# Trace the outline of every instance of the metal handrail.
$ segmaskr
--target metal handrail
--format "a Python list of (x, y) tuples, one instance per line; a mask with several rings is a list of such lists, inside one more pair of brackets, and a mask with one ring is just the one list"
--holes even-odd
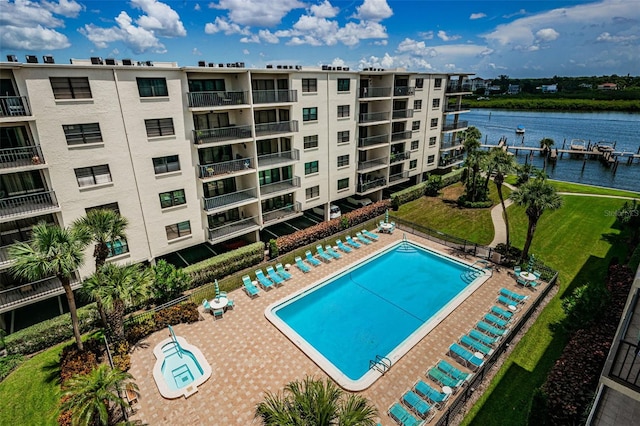
[(264, 123), (260, 123), (255, 125), (255, 130), (256, 136), (260, 136), (273, 134), (294, 132), (298, 131), (298, 120), (293, 120), (291, 121), (278, 122)]
[(406, 160), (410, 158), (411, 152), (409, 151), (405, 151), (407, 152), (396, 153), (392, 153), (391, 156), (390, 160), (390, 164), (400, 161), (402, 161)]
[(298, 149), (294, 149), (290, 151), (284, 151), (262, 155), (258, 156), (258, 167), (266, 166), (280, 163), (285, 162), (294, 161), (298, 161), (300, 157)]
[(44, 158), (40, 146), (35, 145), (33, 146), (27, 146), (10, 148), (0, 149), (0, 168), (8, 168), (44, 164)]
[(403, 172), (389, 176), (389, 181), (390, 183), (395, 181), (408, 178), (408, 171), (403, 171)]
[(206, 92), (187, 92), (189, 107), (200, 107), (223, 106), (248, 104), (248, 91), (233, 91), (229, 92), (225, 91), (210, 91)]
[(381, 121), (385, 121), (389, 120), (389, 111), (386, 111), (382, 112), (378, 112), (364, 113), (359, 115), (359, 123), (364, 123)]
[(391, 95), (392, 87), (361, 87), (359, 91), (359, 98), (387, 97)]
[(252, 93), (253, 103), (256, 104), (269, 103), (292, 102), (297, 102), (297, 90), (254, 90)]
[(209, 164), (199, 165), (199, 178), (206, 178), (220, 175), (224, 175), (235, 172), (247, 170), (251, 169), (251, 158), (242, 158), (234, 160)]
[(17, 116), (27, 116), (31, 115), (27, 96), (0, 96), (0, 116), (4, 117)]
[(408, 118), (412, 118), (414, 114), (414, 110), (412, 109), (406, 109), (402, 110), (394, 110), (392, 114), (392, 118), (395, 119)]
[(291, 179), (285, 180), (264, 185), (260, 186), (260, 191), (261, 195), (271, 194), (282, 191), (290, 190), (301, 186), (301, 182), (300, 177), (295, 176)]
[[(58, 278), (54, 276), (45, 278), (0, 291), (0, 313), (7, 312), (16, 308), (50, 296), (64, 293), (64, 290)], [(71, 286), (74, 290), (80, 287), (82, 283), (75, 274), (71, 279)]]
[(447, 131), (465, 128), (468, 127), (468, 121), (464, 120), (466, 121), (459, 121), (456, 123), (447, 124), (443, 125), (442, 130), (443, 131)]
[(384, 178), (379, 178), (365, 183), (359, 184), (358, 187), (357, 192), (361, 193), (377, 187), (386, 185), (387, 181), (386, 178), (382, 177)]
[(362, 162), (358, 162), (358, 166), (357, 167), (358, 171), (361, 171), (377, 167), (378, 166), (387, 164), (388, 157), (384, 156), (386, 157), (382, 157)]
[(251, 217), (249, 218), (243, 219), (236, 221), (226, 223), (222, 226), (210, 228), (208, 230), (209, 240), (214, 240), (221, 237), (234, 233), (242, 231), (259, 225), (257, 221), (257, 217)]
[(301, 212), (301, 202), (296, 202), (288, 206), (282, 208), (269, 211), (262, 214), (263, 223), (266, 223), (270, 221), (283, 218), (287, 216)]
[(409, 139), (412, 137), (412, 132), (411, 130), (407, 130), (405, 131), (392, 133), (391, 138), (392, 141), (396, 141), (400, 140)]
[(380, 144), (384, 143), (388, 143), (389, 139), (389, 135), (388, 134), (384, 134), (382, 135), (377, 135), (361, 138), (360, 138), (358, 143), (358, 147), (363, 147)]
[(40, 211), (59, 207), (54, 191), (45, 191), (36, 193), (5, 198), (0, 199), (0, 217), (5, 217)]
[(213, 197), (208, 197), (203, 198), (204, 204), (204, 210), (209, 211), (233, 204), (243, 202), (248, 200), (257, 199), (257, 192), (255, 187), (247, 189), (241, 190), (231, 193), (217, 196)]
[(193, 130), (193, 139), (195, 144), (201, 144), (213, 142), (233, 140), (234, 139), (243, 139), (252, 137), (252, 125), (242, 125), (240, 126), (231, 126), (222, 128), (206, 129)]
[(415, 94), (415, 87), (411, 86), (396, 86), (398, 87), (394, 87), (394, 96), (407, 96)]

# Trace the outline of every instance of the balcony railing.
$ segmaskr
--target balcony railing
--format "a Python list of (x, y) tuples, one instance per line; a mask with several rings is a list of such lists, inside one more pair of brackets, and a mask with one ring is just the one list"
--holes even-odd
[(401, 180), (408, 179), (408, 171), (403, 171), (403, 172), (395, 174), (389, 176), (389, 182), (390, 184), (397, 181)]
[(415, 94), (415, 87), (405, 86), (399, 86), (394, 88), (394, 96), (407, 96)]
[(387, 97), (390, 97), (392, 87), (362, 87), (359, 91), (359, 97), (362, 98)]
[(298, 131), (298, 120), (293, 120), (291, 121), (277, 122), (256, 124), (255, 127), (256, 136), (262, 136), (283, 133), (289, 133)]
[(265, 212), (262, 214), (263, 224), (271, 221), (283, 219), (290, 216), (297, 214), (301, 212), (301, 202), (295, 202), (294, 204), (278, 209)]
[(252, 229), (256, 229), (260, 226), (257, 221), (257, 217), (252, 217), (250, 218), (244, 219), (224, 224), (221, 226), (213, 228), (209, 228), (208, 233), (208, 239), (212, 242), (226, 236), (233, 234), (238, 234), (242, 233), (247, 232)]
[(211, 164), (199, 165), (199, 177), (204, 179), (221, 175), (225, 175), (236, 172), (248, 170), (252, 168), (252, 163), (250, 158), (243, 158), (224, 162), (220, 162)]
[(257, 192), (255, 187), (252, 188), (241, 190), (231, 193), (213, 197), (204, 198), (204, 210), (208, 212), (214, 210), (227, 206), (246, 202), (248, 201), (257, 200)]
[(297, 90), (255, 90), (252, 92), (253, 102), (255, 104), (273, 103), (292, 102), (297, 102)]
[(390, 112), (386, 111), (384, 112), (380, 112), (364, 113), (359, 115), (359, 123), (367, 123), (372, 122), (385, 121), (389, 120), (389, 113)]
[(458, 139), (457, 140), (442, 142), (440, 146), (440, 149), (447, 149), (457, 147), (462, 147), (463, 145), (462, 140)]
[(462, 104), (460, 105), (447, 105), (444, 112), (448, 113), (460, 111), (469, 110), (470, 108), (471, 107), (467, 104)]
[(615, 354), (615, 357), (609, 373), (609, 376), (631, 388), (636, 392), (640, 392), (640, 357), (636, 356), (638, 349), (638, 344), (625, 340), (621, 340)]
[(358, 165), (357, 170), (359, 171), (363, 171), (371, 169), (379, 168), (381, 166), (386, 166), (387, 164), (387, 157), (383, 157), (371, 160), (362, 162), (358, 162)]
[(392, 133), (391, 141), (395, 141), (410, 139), (412, 136), (412, 132), (411, 130), (407, 130), (405, 131)]
[(364, 147), (376, 145), (386, 143), (388, 143), (389, 134), (384, 134), (382, 135), (378, 135), (361, 138), (359, 138), (358, 145), (358, 147)]
[(233, 126), (221, 128), (194, 130), (193, 134), (194, 144), (201, 144), (239, 139), (244, 139), (253, 137), (251, 132), (252, 126), (250, 125), (244, 125), (240, 126)]
[(248, 104), (248, 92), (244, 91), (237, 92), (187, 92), (188, 97), (189, 107), (202, 107), (225, 106)]
[(22, 147), (0, 149), (0, 169), (19, 167), (44, 164), (44, 158), (41, 151), (40, 146), (26, 146)]
[(294, 150), (274, 153), (262, 155), (258, 156), (258, 167), (272, 166), (293, 161), (298, 161), (300, 157), (298, 149), (292, 149)]
[(360, 193), (366, 192), (368, 191), (375, 188), (385, 186), (387, 182), (386, 178), (382, 177), (377, 179), (359, 184), (358, 183), (357, 192)]
[(448, 167), (454, 164), (464, 161), (464, 156), (462, 153), (461, 155), (453, 156), (442, 158), (440, 158), (438, 163), (438, 167), (442, 168), (444, 167)]
[(410, 157), (411, 152), (409, 151), (405, 151), (407, 152), (396, 153), (392, 153), (390, 157), (390, 164), (391, 164), (409, 159)]
[[(55, 277), (50, 277), (23, 285), (0, 291), (0, 313), (7, 312), (32, 303), (58, 295), (63, 294), (64, 290), (59, 280)], [(80, 288), (82, 283), (75, 275), (71, 280), (71, 286), (74, 290)]]
[(403, 110), (394, 110), (392, 116), (393, 119), (412, 118), (414, 114), (414, 110), (412, 109), (407, 109)]
[(260, 186), (260, 191), (261, 195), (266, 195), (284, 191), (291, 191), (301, 186), (300, 177), (295, 176), (291, 179), (290, 179), (263, 185)]
[(12, 260), (9, 255), (9, 247), (11, 246), (3, 246), (5, 247), (0, 247), (0, 268), (6, 267), (8, 265), (12, 262)]
[(43, 192), (0, 199), (0, 217), (4, 218), (55, 209), (58, 209), (58, 203), (54, 191), (49, 191), (47, 192)]
[(469, 90), (464, 88), (463, 86), (456, 83), (457, 84), (452, 84), (447, 86), (446, 91), (446, 93), (459, 93), (470, 92)]
[(28, 104), (28, 100), (26, 96), (0, 96), (0, 117), (31, 116), (30, 110)]
[(456, 123), (445, 124), (442, 128), (442, 131), (449, 131), (453, 130), (462, 129), (468, 127), (468, 121), (460, 121)]

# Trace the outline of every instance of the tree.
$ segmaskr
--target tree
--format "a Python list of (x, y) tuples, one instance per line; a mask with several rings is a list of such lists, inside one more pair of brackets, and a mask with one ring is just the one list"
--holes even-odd
[(79, 350), (84, 350), (80, 332), (74, 294), (71, 285), (71, 280), (75, 271), (84, 263), (84, 250), (89, 243), (91, 237), (85, 230), (78, 228), (62, 228), (56, 225), (51, 225), (41, 222), (32, 227), (31, 242), (19, 242), (9, 247), (10, 257), (15, 260), (11, 268), (12, 275), (18, 278), (34, 281), (54, 276), (59, 280), (65, 292), (69, 308), (75, 340)]
[(139, 390), (131, 374), (115, 369), (111, 369), (107, 364), (102, 364), (88, 374), (74, 376), (65, 383), (65, 390), (63, 394), (63, 402), (60, 407), (61, 411), (72, 411), (72, 425), (109, 425), (115, 422), (114, 418), (118, 409), (125, 410), (129, 408), (129, 403), (120, 396), (128, 389), (135, 391)]
[(467, 168), (467, 172), (465, 185), (466, 191), (466, 199), (472, 202), (485, 199), (486, 197), (486, 191), (481, 191), (482, 183), (478, 184), (478, 178), (485, 153), (480, 151), (481, 132), (476, 128), (472, 126), (462, 133), (463, 143), (466, 154), (465, 164)]
[(520, 261), (523, 262), (527, 259), (531, 243), (533, 239), (537, 224), (542, 214), (547, 210), (555, 210), (562, 207), (563, 202), (562, 198), (558, 195), (554, 187), (543, 178), (537, 177), (528, 181), (515, 191), (511, 193), (510, 198), (518, 205), (525, 207), (525, 211), (528, 217), (528, 226), (526, 239)]
[(494, 180), (501, 204), (504, 218), (506, 231), (506, 253), (509, 253), (510, 241), (510, 237), (508, 217), (503, 195), (502, 191), (502, 187), (506, 175), (514, 171), (516, 167), (516, 163), (512, 155), (500, 149), (493, 149), (490, 153), (488, 161), (489, 169), (493, 172), (495, 172)]
[(152, 268), (153, 276), (153, 283), (151, 286), (151, 293), (155, 300), (159, 302), (166, 302), (180, 296), (184, 291), (188, 289), (191, 281), (190, 277), (182, 269), (178, 269), (173, 265), (163, 260), (159, 260)]
[(550, 138), (544, 138), (540, 140), (540, 148), (542, 149), (541, 153), (544, 157), (544, 160), (543, 169), (546, 169), (546, 165), (547, 157), (551, 151), (551, 147), (555, 144), (554, 140)]
[(298, 381), (291, 382), (285, 386), (283, 393), (276, 394), (266, 393), (265, 400), (256, 407), (255, 418), (261, 418), (266, 426), (329, 426), (333, 425), (346, 426), (372, 426), (376, 424), (375, 419), (377, 411), (366, 398), (359, 395), (348, 395), (328, 379), (324, 382), (307, 377), (302, 382)]

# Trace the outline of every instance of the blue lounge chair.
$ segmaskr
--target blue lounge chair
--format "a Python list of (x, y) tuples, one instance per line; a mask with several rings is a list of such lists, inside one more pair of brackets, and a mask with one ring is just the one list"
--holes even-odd
[(440, 360), (436, 365), (436, 367), (444, 372), (444, 373), (457, 380), (465, 381), (469, 381), (473, 375), (472, 373), (467, 373), (460, 370), (444, 360)]
[(479, 368), (484, 364), (484, 360), (478, 357), (463, 347), (456, 343), (453, 343), (449, 349), (450, 353), (462, 360), (464, 364), (470, 368), (475, 369)]
[(268, 266), (266, 269), (269, 278), (273, 281), (276, 286), (281, 286), (284, 282), (284, 278), (282, 277), (277, 273), (275, 271), (272, 266)]
[(461, 386), (465, 382), (464, 381), (453, 378), (445, 373), (441, 370), (436, 367), (431, 367), (427, 372), (427, 376), (442, 386), (449, 386), (452, 390), (457, 388)]
[(540, 279), (541, 275), (541, 272), (540, 272), (536, 270), (534, 270), (533, 273), (535, 275), (536, 279)]
[(492, 314), (486, 314), (483, 319), (487, 322), (492, 324), (502, 329), (504, 329), (508, 327), (508, 323), (507, 321), (496, 316)]
[(501, 294), (515, 301), (520, 302), (524, 302), (529, 296), (519, 294), (511, 291), (505, 288), (501, 288), (500, 293)]
[(357, 242), (354, 240), (348, 235), (345, 238), (345, 242), (350, 246), (357, 249), (361, 248), (362, 245)]
[(420, 395), (433, 403), (437, 408), (442, 409), (451, 394), (438, 391), (425, 382), (421, 380), (414, 385), (414, 390)]
[(492, 336), (502, 337), (503, 336), (507, 334), (508, 330), (509, 329), (500, 329), (489, 324), (483, 321), (481, 321), (477, 323), (476, 327), (481, 331)]
[(516, 276), (520, 276), (519, 275), (521, 271), (521, 267), (519, 266), (514, 266), (514, 273)]
[(483, 344), (488, 346), (492, 346), (498, 343), (500, 339), (500, 337), (493, 337), (483, 333), (478, 330), (474, 329), (473, 329), (469, 331), (469, 336), (475, 340), (476, 340)]
[(335, 259), (339, 259), (341, 258), (341, 254), (335, 251), (330, 245), (326, 245), (325, 247), (326, 253), (333, 257)]
[(513, 313), (514, 312), (505, 310), (499, 307), (494, 305), (491, 309), (492, 313), (509, 321), (513, 318)]
[(316, 266), (317, 266), (321, 265), (321, 261), (317, 259), (314, 257), (313, 256), (310, 250), (307, 250), (305, 253), (306, 261), (308, 261), (311, 265)]
[(424, 419), (431, 418), (435, 414), (432, 410), (431, 406), (418, 395), (418, 394), (411, 390), (402, 395), (402, 402), (416, 414), (420, 417)]
[(244, 289), (248, 296), (252, 297), (252, 298), (259, 295), (259, 290), (252, 282), (249, 276), (247, 275), (246, 275), (242, 277), (244, 288)]
[(369, 238), (373, 241), (377, 241), (379, 237), (379, 236), (365, 229), (365, 230), (362, 231), (362, 234)]
[(274, 287), (274, 283), (268, 278), (266, 277), (261, 269), (259, 269), (255, 271), (256, 277), (260, 285), (266, 290), (270, 289)]
[(486, 345), (474, 339), (467, 335), (463, 335), (460, 339), (460, 343), (463, 345), (476, 352), (479, 352), (487, 356), (493, 354), (493, 349)]
[(300, 257), (298, 256), (299, 257), (295, 257), (296, 266), (304, 273), (306, 273), (310, 271), (311, 269), (311, 267), (304, 263)]
[(234, 309), (235, 305), (234, 300), (230, 299), (227, 299), (227, 309)]
[(339, 239), (335, 241), (337, 242), (336, 243), (337, 247), (345, 253), (350, 253), (352, 250), (353, 249), (347, 246)]
[(421, 421), (416, 418), (399, 403), (395, 402), (389, 409), (388, 412), (389, 416), (401, 426), (419, 426), (424, 424), (426, 422)]
[(504, 305), (508, 307), (511, 306), (512, 306), (515, 308), (519, 307), (518, 306), (518, 302), (514, 301), (515, 300), (510, 299), (503, 295), (499, 295), (497, 301)]
[(279, 264), (276, 264), (276, 270), (278, 274), (286, 280), (288, 280), (292, 278), (292, 275), (284, 269), (283, 265), (281, 263), (277, 263)]
[(372, 243), (373, 242), (363, 236), (361, 232), (358, 232), (357, 231), (356, 236), (358, 239), (358, 241), (360, 241), (366, 245), (368, 245)]
[(223, 309), (216, 309), (214, 310), (213, 311), (213, 315), (215, 320), (219, 319), (223, 319), (223, 315), (224, 313)]
[(207, 311), (211, 312), (211, 306), (209, 302), (205, 299), (203, 299), (202, 303), (204, 311), (207, 312)]
[(317, 255), (323, 260), (327, 262), (330, 262), (333, 258), (332, 256), (326, 253), (323, 249), (321, 245), (317, 245), (316, 248)]

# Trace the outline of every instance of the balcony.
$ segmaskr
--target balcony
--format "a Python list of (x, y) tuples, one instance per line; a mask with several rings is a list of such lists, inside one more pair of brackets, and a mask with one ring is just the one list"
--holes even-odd
[(404, 131), (392, 133), (391, 138), (392, 142), (409, 139), (412, 137), (412, 132), (411, 130), (407, 130), (405, 131)]
[(277, 122), (256, 124), (255, 129), (256, 137), (265, 136), (276, 134), (298, 132), (298, 123), (297, 119), (292, 121)]
[(297, 102), (297, 90), (255, 90), (252, 92), (253, 102), (254, 104), (277, 103), (286, 103)]
[(295, 176), (291, 179), (285, 180), (268, 184), (262, 185), (260, 187), (260, 194), (263, 196), (267, 195), (271, 195), (282, 192), (290, 192), (300, 187), (301, 185), (299, 177)]
[(406, 109), (404, 110), (394, 110), (392, 116), (393, 119), (401, 119), (412, 118), (414, 114), (414, 110), (412, 109)]
[(358, 172), (372, 171), (373, 170), (384, 168), (388, 165), (387, 164), (388, 157), (382, 157), (375, 159), (371, 160), (362, 162), (358, 162), (358, 166), (357, 168)]
[(358, 184), (357, 189), (357, 193), (361, 193), (360, 194), (369, 192), (377, 188), (385, 186), (387, 182), (386, 178), (382, 177), (382, 178), (375, 179), (370, 181)]
[(391, 87), (363, 87), (359, 89), (359, 98), (371, 98), (386, 97), (390, 97), (391, 93)]
[(460, 121), (456, 123), (445, 124), (442, 128), (443, 132), (463, 129), (468, 127), (468, 121)]
[(457, 140), (442, 142), (440, 146), (440, 150), (447, 150), (455, 148), (460, 148), (464, 145), (463, 144), (461, 139), (457, 139)]
[(22, 147), (0, 149), (0, 169), (5, 169), (39, 165), (44, 164), (44, 158), (41, 151), (40, 146), (26, 146)]
[(269, 211), (263, 213), (262, 218), (265, 225), (269, 222), (280, 221), (302, 213), (301, 204), (300, 202), (295, 202), (294, 204), (278, 209)]
[(220, 142), (225, 142), (236, 139), (246, 139), (252, 137), (252, 125), (244, 125), (240, 126), (233, 126), (221, 128), (193, 130), (193, 140), (196, 145)]
[(452, 166), (458, 164), (462, 163), (464, 160), (464, 153), (459, 155), (446, 157), (442, 158), (443, 157), (440, 158), (438, 164), (438, 168), (447, 168)]
[(289, 151), (285, 151), (274, 153), (262, 155), (258, 156), (258, 167), (262, 168), (265, 167), (272, 167), (286, 164), (298, 161), (300, 157), (299, 150), (295, 149)]
[[(4, 313), (33, 303), (59, 295), (64, 294), (64, 290), (59, 280), (55, 277), (51, 277), (23, 285), (0, 291), (0, 313)], [(81, 287), (81, 281), (74, 276), (71, 281), (71, 287), (75, 290)]]
[(444, 111), (446, 113), (453, 113), (457, 112), (468, 111), (470, 110), (470, 106), (467, 104), (462, 104), (460, 105), (447, 105), (447, 106)]
[(456, 84), (452, 84), (448, 85), (445, 91), (448, 94), (471, 94), (472, 92), (466, 88), (463, 87), (456, 82)]
[(8, 267), (12, 262), (12, 260), (9, 255), (9, 247), (11, 246), (3, 246), (5, 247), (0, 247), (0, 269), (2, 269)]
[(361, 138), (359, 138), (358, 144), (358, 148), (369, 147), (388, 143), (389, 134), (384, 134), (382, 135), (378, 135)]
[(224, 162), (220, 162), (211, 164), (199, 165), (199, 178), (205, 179), (223, 175), (227, 178), (229, 174), (240, 172), (244, 172), (252, 170), (252, 163), (250, 158), (243, 158)]
[(255, 187), (253, 188), (241, 190), (232, 193), (206, 198), (208, 197), (203, 198), (204, 204), (204, 210), (209, 213), (221, 209), (226, 209), (250, 203), (257, 200), (257, 192)]
[(390, 164), (391, 164), (402, 161), (408, 160), (410, 158), (411, 152), (409, 151), (405, 151), (407, 152), (395, 153), (391, 153), (390, 160)]
[(359, 123), (367, 123), (384, 121), (388, 121), (389, 119), (389, 113), (390, 112), (387, 111), (383, 112), (376, 112), (360, 114), (359, 117)]
[(248, 92), (244, 91), (237, 92), (187, 92), (189, 107), (195, 108), (206, 107), (227, 106), (248, 104)]
[(60, 210), (54, 191), (43, 192), (0, 199), (0, 218), (5, 219), (22, 216), (47, 213)]
[(31, 114), (28, 103), (28, 100), (26, 96), (0, 96), (0, 117), (21, 117), (30, 116)]
[(403, 171), (403, 172), (395, 174), (389, 176), (389, 184), (396, 184), (409, 178), (408, 171)]
[(224, 224), (221, 226), (213, 228), (209, 228), (208, 233), (208, 238), (209, 242), (214, 244), (223, 240), (257, 230), (260, 226), (257, 221), (258, 217), (252, 217), (250, 218), (244, 219)]
[(394, 88), (394, 96), (407, 96), (414, 95), (415, 93), (415, 87), (405, 86), (399, 86)]

